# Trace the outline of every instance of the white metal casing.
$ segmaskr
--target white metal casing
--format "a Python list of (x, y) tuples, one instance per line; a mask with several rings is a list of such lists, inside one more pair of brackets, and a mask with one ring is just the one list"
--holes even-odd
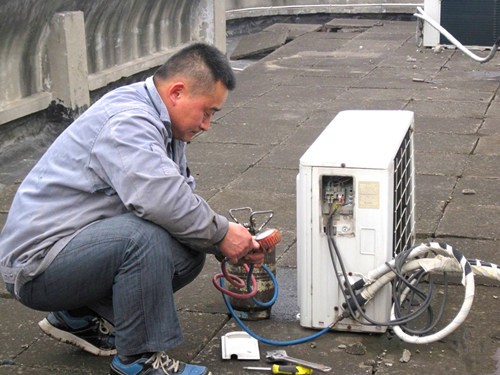
[[(300, 324), (305, 327), (321, 329), (331, 324), (342, 311), (344, 299), (335, 276), (325, 232), (325, 223), (322, 217), (321, 183), (323, 176), (352, 176), (354, 194), (352, 235), (335, 235), (336, 242), (348, 272), (364, 273), (393, 258), (398, 236), (394, 232), (395, 220), (400, 220), (395, 212), (395, 200), (401, 200), (395, 192), (399, 190), (395, 163), (399, 163), (397, 155), (403, 151), (406, 168), (405, 185), (408, 190), (403, 194), (407, 210), (405, 219), (406, 232), (411, 238), (405, 238), (403, 247), (414, 241), (414, 204), (413, 200), (414, 180), (413, 151), (413, 111), (343, 111), (337, 115), (300, 159), (299, 173), (297, 177), (297, 249), (298, 301), (300, 309)], [(388, 286), (366, 305), (367, 315), (377, 321), (388, 321), (390, 312), (391, 292)], [(360, 324), (351, 319), (343, 319), (333, 329), (367, 332), (385, 332), (385, 327)]]
[[(431, 26), (428, 22), (424, 22), (423, 27), (423, 47), (434, 47), (440, 44), (440, 32)], [(441, 0), (424, 0), (424, 11), (435, 21), (439, 24), (441, 23)]]

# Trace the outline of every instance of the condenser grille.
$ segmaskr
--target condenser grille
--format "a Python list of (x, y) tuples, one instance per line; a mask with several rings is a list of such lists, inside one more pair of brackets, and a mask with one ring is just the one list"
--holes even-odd
[[(444, 0), (440, 2), (441, 10), (440, 24), (445, 29), (464, 45), (485, 46), (491, 46), (500, 36), (500, 0)], [(443, 44), (449, 44), (448, 39), (441, 34), (440, 41)]]
[(409, 129), (395, 157), (394, 162), (394, 212), (393, 221), (394, 225), (393, 236), (393, 255), (396, 255), (412, 245), (414, 241), (414, 190), (413, 151), (412, 131)]

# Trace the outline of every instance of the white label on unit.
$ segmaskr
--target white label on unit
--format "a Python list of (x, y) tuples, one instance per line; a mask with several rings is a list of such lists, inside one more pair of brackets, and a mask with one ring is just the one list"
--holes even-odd
[(359, 207), (367, 209), (379, 209), (379, 182), (371, 182), (361, 181), (358, 183), (359, 201)]

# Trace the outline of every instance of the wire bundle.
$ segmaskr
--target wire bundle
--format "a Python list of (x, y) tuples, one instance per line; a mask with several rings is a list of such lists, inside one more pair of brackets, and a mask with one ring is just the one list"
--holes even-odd
[[(467, 260), (460, 252), (449, 245), (437, 242), (429, 242), (412, 247), (399, 254), (392, 260), (371, 271), (359, 281), (353, 284), (346, 282), (342, 292), (346, 301), (342, 318), (350, 317), (363, 324), (368, 324), (392, 327), (397, 336), (407, 342), (422, 344), (433, 342), (441, 339), (451, 333), (464, 322), (471, 308), (474, 297), (474, 273), (500, 280), (500, 273), (497, 265), (477, 260)], [(463, 303), (455, 318), (447, 325), (436, 332), (436, 328), (445, 310), (448, 285), (447, 272), (461, 272), (462, 276), (461, 282), (465, 289)], [(388, 283), (392, 283), (392, 292), (393, 304), (389, 321), (383, 322), (375, 321), (365, 314), (363, 306), (376, 295), (379, 290)], [(332, 230), (332, 221), (335, 210), (329, 217), (326, 229), (330, 254), (339, 285), (343, 283), (342, 279), (349, 280), (341, 255), (336, 245)], [(436, 297), (435, 285), (432, 279), (432, 275), (438, 273), (444, 275), (443, 282), (444, 293), (439, 309), (435, 314), (432, 304)], [(421, 329), (412, 328), (410, 324), (423, 317), (427, 322)]]

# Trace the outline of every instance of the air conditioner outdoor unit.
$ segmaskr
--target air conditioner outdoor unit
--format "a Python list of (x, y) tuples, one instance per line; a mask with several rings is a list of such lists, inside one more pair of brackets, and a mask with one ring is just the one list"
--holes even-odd
[[(362, 275), (387, 261), (414, 243), (414, 206), (413, 111), (373, 111), (357, 110), (340, 112), (321, 134), (300, 159), (299, 173), (297, 177), (297, 250), (298, 300), (300, 311), (300, 324), (305, 327), (321, 329), (331, 325), (343, 311), (342, 305), (345, 301), (336, 277), (328, 244), (326, 225), (333, 206), (336, 206), (332, 227), (333, 235), (348, 274), (349, 282), (353, 283)], [(375, 321), (388, 321), (390, 316), (391, 292), (389, 284), (365, 305), (367, 315)], [(357, 332), (385, 332), (385, 326), (362, 324), (349, 317), (339, 322), (333, 329)]]
[[(500, 35), (500, 0), (424, 0), (424, 9), (427, 14), (457, 39), (464, 45), (473, 46), (490, 46), (497, 40)], [(450, 44), (449, 40), (427, 22), (423, 24), (423, 45), (427, 47), (433, 47), (439, 44)]]

